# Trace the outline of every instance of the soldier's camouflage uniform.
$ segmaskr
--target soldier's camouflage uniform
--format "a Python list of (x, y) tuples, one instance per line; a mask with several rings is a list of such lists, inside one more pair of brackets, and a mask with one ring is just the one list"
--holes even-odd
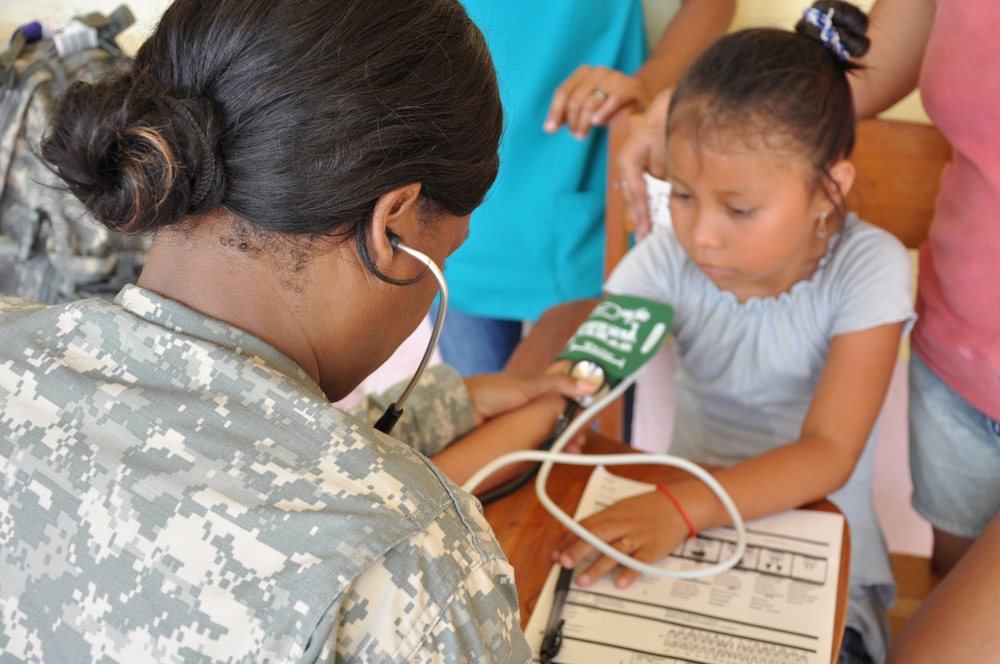
[(456, 374), (443, 368), (433, 369), (412, 396), (396, 431), (412, 448), (365, 425), (369, 413), (382, 413), (377, 398), (361, 403), (358, 419), (332, 407), (318, 387), (295, 363), (256, 337), (132, 285), (112, 303), (95, 299), (47, 308), (21, 300), (0, 299), (0, 661), (251, 662), (283, 661), (432, 662), (526, 662), (530, 657), (519, 622), (512, 571), (476, 504), (413, 449), (430, 454), (473, 426), (469, 398)]

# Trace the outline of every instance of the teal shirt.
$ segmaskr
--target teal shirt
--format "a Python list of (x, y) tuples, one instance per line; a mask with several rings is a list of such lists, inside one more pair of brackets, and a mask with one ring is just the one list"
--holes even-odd
[(464, 0), (470, 14), (486, 36), (497, 68), (505, 116), (499, 177), (480, 208), (472, 214), (470, 238), (448, 261), (446, 272), (453, 307), (468, 314), (505, 319), (534, 319), (545, 309), (561, 301), (600, 295), (603, 275), (605, 174), (607, 169), (606, 130), (593, 131), (584, 142), (572, 138), (564, 127), (555, 135), (544, 134), (542, 127), (555, 88), (581, 64), (602, 65), (632, 73), (643, 63), (646, 49), (640, 0), (544, 0)]

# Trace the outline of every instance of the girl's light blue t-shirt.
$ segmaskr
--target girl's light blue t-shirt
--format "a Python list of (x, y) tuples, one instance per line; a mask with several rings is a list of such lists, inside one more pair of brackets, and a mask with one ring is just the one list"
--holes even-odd
[(658, 232), (631, 250), (606, 283), (607, 292), (634, 295), (672, 304), (676, 311), (672, 328), (678, 360), (678, 413), (672, 448), (705, 462), (727, 466), (783, 443), (797, 439), (834, 336), (915, 318), (911, 295), (911, 265), (904, 246), (890, 234), (850, 215), (812, 277), (777, 297), (753, 298), (741, 305), (732, 294), (718, 289), (689, 258), (670, 229)]

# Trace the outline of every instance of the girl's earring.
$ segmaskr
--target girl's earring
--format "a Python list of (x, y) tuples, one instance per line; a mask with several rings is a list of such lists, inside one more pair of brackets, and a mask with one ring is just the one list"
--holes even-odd
[(817, 227), (817, 235), (820, 239), (824, 239), (827, 235), (826, 224), (828, 213), (824, 211), (821, 213)]

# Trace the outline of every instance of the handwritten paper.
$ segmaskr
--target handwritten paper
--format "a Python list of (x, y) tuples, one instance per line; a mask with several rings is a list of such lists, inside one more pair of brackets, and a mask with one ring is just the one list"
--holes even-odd
[[(564, 611), (563, 644), (555, 662), (578, 664), (642, 664), (721, 663), (828, 664), (831, 660), (838, 579), (844, 523), (843, 515), (818, 511), (796, 510), (747, 523), (748, 548), (737, 568), (709, 577), (697, 579), (665, 579), (642, 576), (627, 589), (616, 588), (610, 578), (602, 579), (585, 589), (572, 584)], [(657, 564), (660, 568), (689, 569), (727, 559), (735, 548), (735, 531), (728, 527), (703, 532)], [(624, 497), (652, 490), (651, 485), (624, 479), (598, 467), (592, 475), (575, 517), (583, 518)], [(526, 630), (536, 658), (550, 610), (558, 567), (553, 567)]]

